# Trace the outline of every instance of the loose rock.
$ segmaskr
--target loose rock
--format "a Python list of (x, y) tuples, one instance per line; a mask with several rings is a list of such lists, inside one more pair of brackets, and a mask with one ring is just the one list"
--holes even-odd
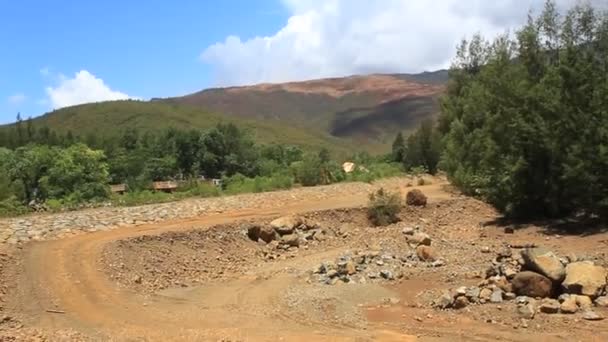
[(422, 191), (418, 189), (414, 189), (414, 190), (409, 191), (406, 196), (406, 201), (407, 205), (414, 206), (426, 206), (427, 204), (427, 198)]
[(608, 296), (601, 296), (603, 297), (598, 297), (594, 302), (596, 306), (601, 307), (608, 308)]
[(560, 306), (560, 309), (562, 313), (569, 314), (573, 314), (577, 312), (578, 310), (578, 306), (576, 302), (576, 299), (572, 297), (569, 297), (563, 301)]
[(421, 261), (430, 262), (437, 260), (437, 255), (435, 251), (432, 247), (425, 245), (421, 245), (416, 248), (416, 253), (418, 257)]
[(521, 318), (528, 319), (532, 319), (535, 317), (536, 311), (536, 306), (532, 303), (528, 303), (526, 304), (522, 304), (518, 305), (517, 310), (518, 314)]
[(425, 233), (419, 232), (417, 232), (410, 236), (406, 236), (406, 238), (407, 242), (411, 245), (416, 246), (422, 245), (429, 246), (431, 245), (431, 239), (429, 235)]
[(591, 321), (600, 321), (604, 319), (604, 317), (597, 313), (593, 311), (587, 311), (583, 313), (583, 319)]
[(453, 308), (459, 310), (457, 309), (462, 309), (468, 306), (469, 305), (469, 301), (465, 296), (461, 296), (457, 298), (456, 298), (453, 304)]
[(566, 277), (562, 284), (565, 292), (573, 294), (580, 294), (595, 298), (600, 295), (601, 292), (606, 285), (607, 272), (604, 267), (594, 265), (594, 263), (587, 261), (570, 263), (566, 268)]
[(565, 277), (565, 268), (556, 255), (552, 252), (542, 248), (528, 248), (523, 251), (522, 255), (527, 269), (534, 271), (545, 276), (556, 283), (560, 283)]
[(283, 235), (292, 234), (298, 226), (302, 225), (303, 221), (301, 218), (294, 216), (285, 216), (274, 220), (269, 224), (278, 234)]
[(548, 299), (548, 298), (543, 300), (540, 307), (540, 311), (547, 314), (553, 314), (558, 313), (560, 308), (560, 304), (557, 300), (553, 299)]
[(539, 297), (543, 298), (552, 296), (552, 283), (550, 279), (540, 274), (529, 271), (525, 271), (517, 274), (512, 281), (513, 289), (515, 293), (521, 296), (526, 296), (535, 298)]

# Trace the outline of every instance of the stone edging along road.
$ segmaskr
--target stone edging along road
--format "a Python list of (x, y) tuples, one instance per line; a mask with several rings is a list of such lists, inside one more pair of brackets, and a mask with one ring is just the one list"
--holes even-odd
[(373, 190), (382, 187), (393, 191), (398, 189), (402, 191), (413, 183), (410, 177), (400, 177), (376, 181), (372, 184), (364, 183), (345, 183), (307, 188), (299, 188), (283, 191), (199, 199), (194, 198), (171, 203), (154, 204), (132, 207), (105, 207), (78, 211), (49, 214), (35, 214), (16, 218), (0, 219), (0, 244), (17, 244), (32, 241), (50, 240), (88, 232), (108, 230), (120, 227), (137, 225), (192, 218), (208, 214), (216, 214), (224, 211), (248, 208), (270, 209), (290, 201), (311, 201), (327, 199), (333, 197), (345, 197), (351, 195), (360, 195), (369, 193)]

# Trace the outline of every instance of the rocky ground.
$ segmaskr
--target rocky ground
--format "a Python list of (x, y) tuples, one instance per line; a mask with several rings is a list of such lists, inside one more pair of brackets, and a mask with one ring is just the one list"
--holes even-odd
[[(136, 238), (108, 245), (104, 253), (107, 274), (122, 286), (150, 293), (177, 286), (190, 287), (212, 282), (224, 282), (246, 275), (268, 277), (286, 274), (300, 280), (283, 295), (282, 304), (303, 317), (315, 317), (342, 325), (361, 326), (366, 325), (365, 311), (353, 309), (353, 302), (368, 309), (372, 316), (384, 310), (390, 315), (400, 311), (402, 320), (410, 307), (425, 313), (414, 316), (414, 322), (427, 324), (439, 318), (465, 315), (482, 324), (541, 333), (570, 326), (597, 327), (608, 313), (606, 291), (606, 266), (608, 262), (603, 244), (581, 250), (580, 245), (570, 249), (567, 243), (561, 244), (562, 236), (542, 233), (542, 228), (535, 226), (516, 231), (513, 225), (501, 226), (495, 221), (496, 213), (486, 205), (476, 200), (461, 197), (423, 207), (407, 206), (400, 215), (401, 222), (387, 227), (371, 227), (367, 219), (365, 209), (335, 210), (288, 216), (273, 220), (243, 222), (206, 229)], [(419, 288), (409, 288), (412, 281), (433, 283)], [(404, 291), (403, 286), (408, 287), (408, 295), (399, 297), (394, 291)], [(559, 256), (547, 248), (559, 245)], [(316, 261), (312, 263), (297, 262), (307, 259)]]

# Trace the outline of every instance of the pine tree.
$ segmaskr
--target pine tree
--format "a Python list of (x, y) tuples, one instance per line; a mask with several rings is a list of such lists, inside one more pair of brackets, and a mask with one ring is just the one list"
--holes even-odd
[(407, 151), (406, 150), (406, 146), (404, 138), (402, 133), (400, 132), (399, 132), (396, 137), (394, 141), (393, 140), (391, 158), (393, 162), (402, 163), (406, 162), (405, 161)]

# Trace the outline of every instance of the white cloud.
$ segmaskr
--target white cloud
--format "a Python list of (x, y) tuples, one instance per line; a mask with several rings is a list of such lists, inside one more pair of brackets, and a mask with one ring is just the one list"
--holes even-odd
[(101, 79), (96, 77), (86, 70), (81, 70), (75, 74), (74, 78), (67, 78), (61, 74), (59, 77), (59, 84), (55, 87), (47, 87), (46, 92), (48, 96), (50, 104), (56, 109), (79, 104), (105, 101), (129, 99), (133, 97), (121, 92), (113, 90)]
[(19, 105), (23, 103), (27, 98), (27, 96), (22, 93), (17, 93), (8, 97), (8, 103), (12, 105)]
[(49, 76), (51, 72), (50, 69), (51, 68), (45, 67), (40, 69), (40, 74), (45, 77)]
[[(201, 55), (201, 59), (212, 66), (217, 85), (237, 85), (264, 82), (277, 82), (376, 72), (417, 72), (447, 67), (454, 54), (457, 43), (463, 38), (479, 32), (490, 38), (524, 22), (530, 9), (540, 10), (545, 0), (433, 0), (386, 0), (380, 1), (358, 0), (282, 0), (291, 15), (284, 27), (273, 35), (265, 37), (257, 37), (244, 41), (235, 36), (229, 36), (223, 41), (207, 47)], [(575, 4), (578, 0), (557, 0), (558, 6), (563, 9)], [(595, 3), (605, 4), (608, 0), (591, 0)]]

